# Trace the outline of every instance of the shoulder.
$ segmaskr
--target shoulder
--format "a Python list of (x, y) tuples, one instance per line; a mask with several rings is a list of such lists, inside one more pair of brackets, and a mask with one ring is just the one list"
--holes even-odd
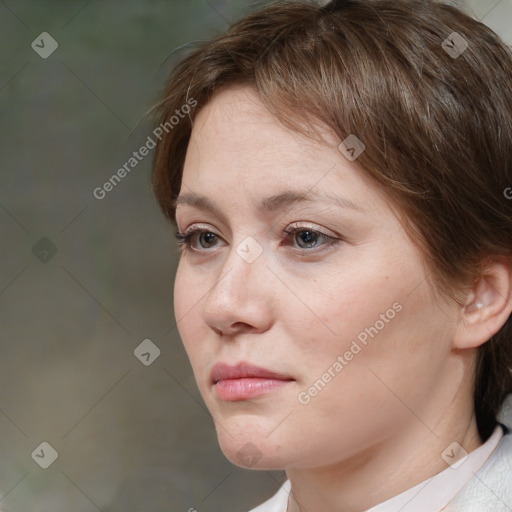
[(461, 490), (444, 510), (446, 512), (486, 512), (490, 511), (497, 512), (510, 512), (512, 508), (512, 430), (503, 424), (504, 434), (497, 447), (487, 462)]

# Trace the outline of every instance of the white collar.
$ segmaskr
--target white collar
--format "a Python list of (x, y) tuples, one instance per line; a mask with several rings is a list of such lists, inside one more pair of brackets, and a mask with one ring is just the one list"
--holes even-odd
[(471, 479), (480, 469), (490, 457), (498, 445), (503, 435), (503, 428), (498, 424), (487, 441), (475, 450), (452, 466), (448, 466), (446, 469), (398, 495), (371, 508), (367, 512), (405, 512), (438, 512), (443, 510), (456, 495)]
[[(366, 512), (409, 512), (441, 512), (455, 496), (469, 481), (474, 475), (488, 460), (498, 445), (503, 435), (503, 428), (499, 423), (486, 442), (463, 459), (439, 473), (396, 496), (369, 509)], [(291, 488), (291, 480), (286, 480), (275, 495), (267, 501), (248, 512), (286, 512), (287, 508), (288, 498)]]

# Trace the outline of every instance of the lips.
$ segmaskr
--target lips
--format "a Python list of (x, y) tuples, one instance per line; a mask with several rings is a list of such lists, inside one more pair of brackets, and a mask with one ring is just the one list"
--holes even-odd
[(231, 401), (245, 400), (251, 398), (276, 390), (290, 382), (295, 381), (290, 376), (256, 366), (246, 362), (242, 362), (235, 365), (230, 365), (223, 363), (218, 363), (213, 367), (211, 375), (211, 383), (214, 387), (217, 394), (222, 400)]
[(221, 380), (248, 378), (262, 378), (284, 380), (293, 380), (291, 377), (259, 367), (253, 365), (245, 362), (242, 362), (234, 366), (223, 363), (217, 363), (213, 368), (211, 376), (212, 381), (214, 384)]

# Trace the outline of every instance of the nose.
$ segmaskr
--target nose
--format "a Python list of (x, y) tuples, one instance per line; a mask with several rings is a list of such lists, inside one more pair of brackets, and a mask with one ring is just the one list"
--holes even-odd
[(219, 335), (230, 336), (249, 332), (260, 333), (270, 329), (275, 309), (275, 298), (272, 291), (276, 287), (272, 285), (272, 274), (267, 267), (267, 261), (264, 250), (253, 262), (242, 251), (248, 247), (242, 243), (239, 247), (233, 245), (223, 265), (219, 267), (219, 271), (211, 288), (204, 300), (203, 309), (203, 319), (207, 325)]

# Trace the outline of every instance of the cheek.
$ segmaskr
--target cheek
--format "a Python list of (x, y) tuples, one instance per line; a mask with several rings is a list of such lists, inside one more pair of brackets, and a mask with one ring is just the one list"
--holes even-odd
[[(420, 280), (421, 275), (415, 267), (408, 270), (402, 266), (402, 276), (375, 266), (373, 272), (361, 273), (341, 273), (337, 276), (329, 275), (308, 286), (309, 294), (305, 288), (296, 287), (298, 296), (304, 296), (307, 308), (295, 301), (295, 313), (290, 306), (286, 314), (292, 329), (295, 348), (301, 353), (300, 362), (301, 387), (307, 387), (324, 376), (329, 381), (328, 371), (337, 375), (328, 386), (332, 390), (342, 383), (350, 388), (361, 382), (359, 392), (364, 388), (363, 383), (374, 385), (375, 377), (370, 370), (383, 375), (401, 389), (405, 387), (403, 369), (410, 368), (412, 373), (406, 375), (412, 378), (421, 378), (421, 373), (428, 372), (423, 361), (432, 360), (433, 340), (439, 335), (433, 326), (433, 312), (426, 286), (420, 287), (411, 294), (412, 284)], [(293, 317), (301, 321), (290, 322)], [(326, 398), (331, 393), (323, 393)]]
[(201, 286), (201, 284), (185, 266), (180, 263), (177, 270), (174, 285), (174, 313), (179, 334), (192, 364), (195, 362), (194, 351), (195, 348), (199, 349), (195, 340), (203, 339), (197, 332), (204, 324), (200, 319), (202, 304), (201, 298), (205, 293)]
[[(372, 328), (376, 322), (379, 331), (388, 329), (388, 325), (392, 323), (395, 316), (399, 314), (393, 307), (399, 297), (400, 290), (394, 288), (387, 276), (381, 278), (371, 274), (362, 275), (341, 272), (337, 275), (329, 274), (309, 282), (297, 282), (294, 287), (295, 297), (288, 297), (287, 317), (296, 319), (295, 325), (289, 320), (288, 325), (294, 325), (297, 333), (302, 332), (303, 336), (297, 336), (298, 343), (304, 339), (303, 349), (314, 352), (316, 361), (324, 352), (329, 353), (342, 353), (349, 348), (352, 340), (358, 337), (363, 341), (370, 336), (367, 330), (374, 332)], [(385, 320), (379, 319), (382, 313)], [(298, 302), (297, 297), (303, 300)], [(315, 343), (310, 342), (314, 339)]]
[[(360, 280), (357, 286), (351, 286), (347, 280), (344, 287), (337, 289), (331, 285), (328, 301), (324, 292), (316, 301), (314, 295), (309, 296), (311, 308), (317, 315), (309, 314), (301, 329), (297, 329), (297, 339), (302, 339), (301, 375), (301, 387), (304, 392), (314, 384), (322, 390), (314, 400), (314, 407), (325, 411), (327, 417), (334, 402), (341, 406), (341, 410), (355, 412), (360, 418), (370, 417), (386, 403), (389, 408), (393, 403), (399, 410), (403, 409), (391, 390), (414, 401), (418, 399), (415, 384), (423, 384), (420, 389), (429, 389), (445, 357), (442, 348), (447, 335), (443, 329), (444, 323), (436, 317), (426, 285), (418, 288), (411, 294), (411, 287), (404, 285), (404, 279), (384, 278), (367, 280), (364, 287)], [(364, 397), (365, 403), (360, 402)]]
[(186, 324), (190, 324), (195, 322), (190, 318), (195, 318), (197, 321), (197, 316), (200, 315), (203, 304), (203, 299), (206, 295), (209, 289), (213, 286), (205, 276), (195, 270), (184, 261), (180, 261), (176, 272), (174, 284), (174, 309), (177, 320), (184, 319)]
[(188, 284), (188, 280), (189, 278), (183, 268), (181, 262), (178, 266), (175, 277), (174, 286), (174, 295), (173, 299), (174, 303), (174, 311), (176, 319), (180, 324), (183, 322), (179, 321), (185, 316), (185, 312), (190, 308), (189, 304), (191, 303), (192, 288)]

